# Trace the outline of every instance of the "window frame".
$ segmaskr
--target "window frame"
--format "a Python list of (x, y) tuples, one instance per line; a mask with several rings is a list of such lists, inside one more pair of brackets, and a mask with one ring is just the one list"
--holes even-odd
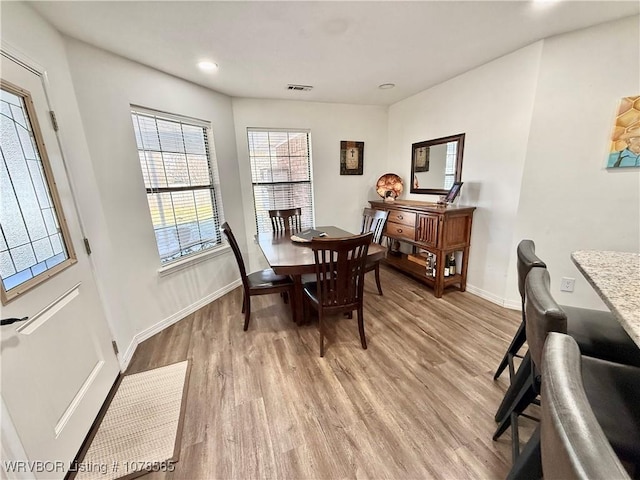
[(0, 79), (0, 87), (6, 91), (22, 98), (35, 142), (44, 174), (44, 177), (58, 222), (60, 232), (68, 258), (53, 267), (14, 287), (9, 290), (5, 289), (4, 281), (0, 279), (0, 298), (3, 305), (5, 305), (78, 262), (70, 232), (57, 188), (47, 151), (31, 94), (28, 90), (22, 88), (4, 79)]
[[(199, 185), (172, 187), (149, 187), (145, 184), (145, 196), (147, 200), (147, 207), (154, 235), (155, 244), (159, 260), (159, 267), (158, 272), (161, 277), (175, 270), (179, 270), (203, 260), (221, 250), (227, 251), (228, 247), (223, 238), (219, 228), (224, 221), (224, 214), (218, 164), (211, 122), (193, 117), (171, 113), (134, 104), (130, 104), (130, 115), (140, 115), (152, 117), (158, 119), (201, 128), (204, 130), (207, 160), (210, 182), (207, 186)], [(211, 240), (212, 246), (179, 256), (171, 260), (163, 261), (153, 224), (153, 218), (148, 199), (148, 194), (154, 194), (178, 192), (193, 192), (199, 190), (208, 190), (211, 196), (213, 215), (214, 231), (214, 236)], [(139, 160), (139, 153), (147, 149), (140, 150), (136, 140), (136, 149), (141, 174), (144, 176), (143, 168)], [(171, 153), (160, 149), (159, 153)], [(135, 123), (133, 128), (134, 135), (136, 134)], [(171, 209), (175, 213), (175, 207)]]
[[(313, 171), (311, 130), (302, 128), (280, 128), (258, 127), (246, 127), (247, 150), (249, 163), (249, 168), (254, 211), (254, 220), (256, 229), (256, 233), (261, 233), (256, 206), (255, 187), (261, 185), (282, 185), (309, 184), (310, 190), (311, 227), (315, 226), (315, 211)], [(309, 180), (299, 180), (283, 182), (253, 182), (253, 168), (251, 150), (251, 146), (249, 136), (250, 132), (264, 132), (269, 133), (273, 132), (280, 133), (301, 133), (306, 135), (308, 154), (308, 162)], [(294, 208), (298, 207), (294, 205), (290, 207), (281, 207), (284, 208)], [(268, 233), (272, 229), (267, 229)]]

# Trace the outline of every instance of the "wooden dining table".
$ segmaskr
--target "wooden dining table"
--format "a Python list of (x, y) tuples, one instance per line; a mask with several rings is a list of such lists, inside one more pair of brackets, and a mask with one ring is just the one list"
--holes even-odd
[[(299, 325), (304, 322), (303, 308), (303, 290), (302, 275), (315, 273), (315, 262), (314, 255), (309, 243), (291, 241), (291, 232), (281, 233), (264, 232), (256, 235), (256, 240), (270, 266), (276, 274), (291, 276), (294, 282), (294, 288), (292, 302), (293, 319)], [(326, 233), (326, 237), (333, 238), (352, 237), (354, 234), (334, 226), (320, 226), (315, 229)], [(383, 259), (386, 253), (386, 248), (373, 242), (368, 248), (367, 261), (371, 262)]]
[(635, 343), (640, 347), (640, 254), (631, 252), (597, 251), (576, 251), (571, 254), (572, 260)]

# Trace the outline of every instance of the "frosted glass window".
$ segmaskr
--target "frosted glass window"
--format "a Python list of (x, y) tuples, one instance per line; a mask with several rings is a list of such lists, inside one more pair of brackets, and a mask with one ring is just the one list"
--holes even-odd
[(210, 125), (206, 122), (136, 107), (132, 107), (132, 117), (139, 158), (147, 194), (147, 198), (161, 264), (165, 264), (219, 245), (223, 242), (219, 230), (222, 220), (222, 209), (215, 151), (210, 134)]
[[(38, 277), (58, 265), (72, 258), (68, 245), (58, 217), (59, 205), (53, 185), (53, 179), (47, 177), (48, 166), (46, 152), (39, 138), (40, 133), (29, 93), (3, 81), (0, 91), (0, 149), (2, 160), (0, 167), (0, 276), (2, 280), (2, 297), (3, 303), (39, 282)], [(14, 290), (22, 285), (20, 293)]]
[(313, 201), (311, 171), (310, 140), (309, 131), (290, 131), (255, 129), (248, 129), (247, 133), (254, 198), (257, 232), (271, 232), (271, 224), (268, 211), (276, 209), (302, 208), (302, 228), (313, 227)]

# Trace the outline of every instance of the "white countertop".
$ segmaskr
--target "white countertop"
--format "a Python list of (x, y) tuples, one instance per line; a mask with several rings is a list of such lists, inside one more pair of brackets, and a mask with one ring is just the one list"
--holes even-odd
[(638, 346), (640, 346), (640, 253), (605, 251), (577, 251), (572, 253), (571, 258), (581, 272), (586, 278), (619, 321), (623, 327)]

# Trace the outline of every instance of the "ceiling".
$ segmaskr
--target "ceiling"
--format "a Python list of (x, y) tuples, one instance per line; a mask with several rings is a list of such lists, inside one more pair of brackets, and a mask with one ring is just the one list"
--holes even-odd
[[(211, 1), (189, 2), (150, 1), (102, 2), (84, 1), (62, 2), (50, 1), (29, 3), (62, 33), (133, 60), (234, 97), (285, 99), (358, 104), (389, 105), (540, 39), (638, 13), (640, 9), (639, 1), (566, 1), (522, 1), (353, 1), (287, 1), (277, 2)], [(220, 66), (215, 73), (204, 73), (195, 66), (201, 59), (210, 59)], [(315, 86), (310, 92), (290, 91), (286, 88), (289, 83)], [(382, 83), (395, 83), (396, 88), (385, 90), (377, 88)]]

